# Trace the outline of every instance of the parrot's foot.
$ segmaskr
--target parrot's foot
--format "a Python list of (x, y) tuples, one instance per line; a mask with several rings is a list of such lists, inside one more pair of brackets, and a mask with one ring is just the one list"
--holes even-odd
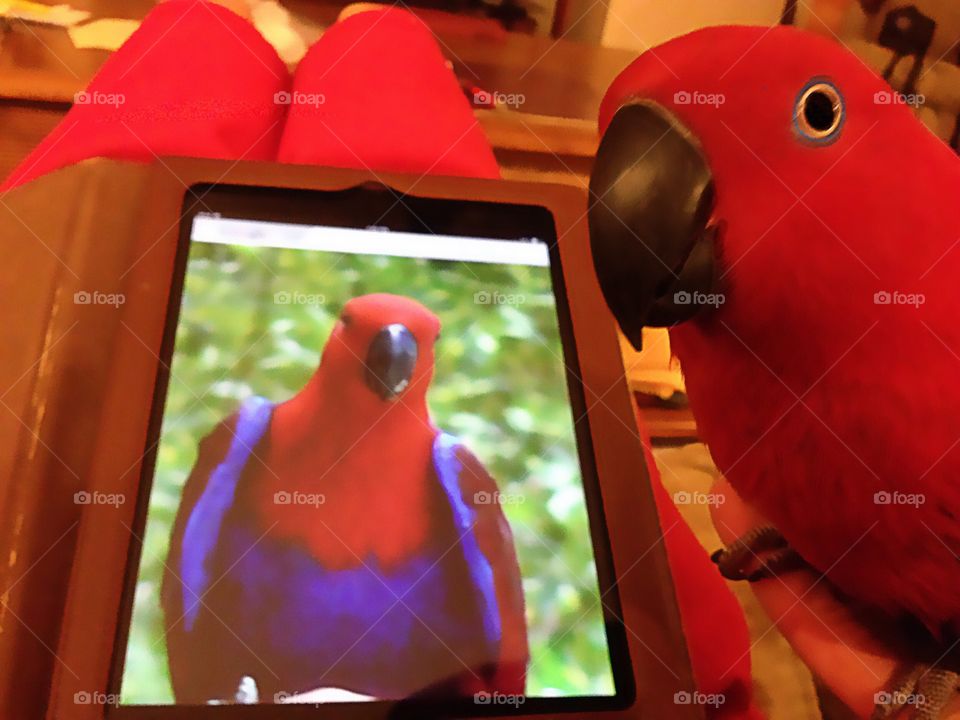
[(722, 575), (731, 580), (754, 582), (764, 578), (773, 577), (787, 570), (796, 569), (803, 566), (803, 560), (793, 549), (789, 547), (786, 540), (776, 528), (768, 525), (755, 528), (739, 538), (728, 547), (714, 552), (711, 558), (717, 565)]
[(955, 672), (927, 666), (917, 665), (895, 678), (888, 690), (878, 693), (875, 697), (876, 706), (870, 720), (884, 720), (897, 717), (908, 717), (912, 720), (939, 720), (944, 709), (960, 689), (960, 676)]

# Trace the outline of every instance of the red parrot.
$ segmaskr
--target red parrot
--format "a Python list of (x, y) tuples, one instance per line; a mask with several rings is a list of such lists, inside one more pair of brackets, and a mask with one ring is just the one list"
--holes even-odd
[[(642, 325), (670, 326), (672, 345), (681, 362), (698, 428), (719, 467), (736, 491), (770, 520), (793, 551), (853, 600), (914, 627), (911, 660), (928, 667), (920, 689), (930, 700), (923, 717), (935, 717), (957, 685), (956, 658), (949, 653), (960, 638), (960, 293), (955, 286), (960, 273), (960, 160), (919, 122), (900, 96), (842, 45), (792, 28), (719, 27), (680, 37), (641, 56), (616, 79), (602, 104), (600, 122), (604, 133), (591, 182), (590, 232), (596, 270), (607, 301), (627, 337), (638, 346)], [(743, 540), (769, 543), (768, 533)]]
[(348, 301), (326, 345), (318, 369), (300, 392), (278, 405), (254, 397), (203, 440), (196, 464), (186, 484), (172, 536), (162, 590), (171, 677), (178, 702), (230, 701), (253, 681), (260, 700), (330, 686), (380, 698), (485, 692), (522, 695), (529, 656), (521, 579), (510, 528), (495, 497), (498, 485), (468, 448), (433, 425), (425, 399), (433, 372), (433, 345), (441, 326), (436, 316), (414, 300), (380, 293)]

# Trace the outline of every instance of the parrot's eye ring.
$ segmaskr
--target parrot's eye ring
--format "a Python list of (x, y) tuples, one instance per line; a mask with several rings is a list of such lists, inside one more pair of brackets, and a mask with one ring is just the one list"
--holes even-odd
[(801, 92), (798, 98), (794, 112), (794, 124), (801, 136), (817, 143), (831, 142), (838, 136), (843, 124), (845, 112), (843, 100), (838, 90), (833, 84), (823, 81), (816, 81), (808, 84)]

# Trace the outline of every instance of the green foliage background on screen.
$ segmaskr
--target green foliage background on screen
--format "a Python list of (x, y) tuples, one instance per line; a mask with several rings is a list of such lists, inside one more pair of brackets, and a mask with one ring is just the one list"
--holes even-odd
[(437, 347), (436, 370), (428, 398), (435, 423), (463, 440), (491, 471), (504, 495), (517, 497), (503, 506), (514, 532), (524, 585), (531, 652), (527, 692), (532, 696), (573, 695), (612, 695), (614, 691), (558, 332), (549, 268), (192, 243), (135, 598), (122, 686), (123, 703), (172, 704), (159, 595), (163, 566), (183, 484), (195, 460), (198, 441), (252, 393), (280, 402), (296, 393), (315, 370), (320, 353), (345, 301), (370, 292), (390, 292), (416, 298), (440, 317), (443, 327)]

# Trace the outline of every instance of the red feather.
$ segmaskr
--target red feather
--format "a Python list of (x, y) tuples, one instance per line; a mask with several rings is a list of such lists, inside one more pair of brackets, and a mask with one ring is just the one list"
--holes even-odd
[[(263, 465), (250, 482), (256, 489), (256, 506), (264, 530), (275, 525), (272, 535), (304, 544), (318, 561), (330, 569), (354, 568), (372, 557), (387, 569), (404, 560), (423, 545), (439, 512), (436, 504), (441, 498), (432, 475), (432, 445), (437, 432), (428, 415), (426, 395), (433, 372), (433, 343), (439, 331), (439, 320), (419, 303), (399, 296), (369, 295), (349, 301), (343, 312), (350, 324), (339, 321), (326, 344), (318, 370), (298, 394), (276, 408), (261, 459)], [(414, 334), (420, 350), (410, 385), (396, 401), (384, 402), (365, 385), (363, 373), (367, 347), (375, 333), (388, 323), (402, 323)], [(276, 504), (273, 499), (276, 492), (322, 495), (322, 504)]]
[[(922, 126), (907, 106), (882, 101), (892, 90), (840, 44), (789, 28), (712, 28), (673, 41), (640, 59), (619, 77), (604, 105), (603, 123), (626, 96), (651, 98), (674, 112), (699, 140), (713, 173), (716, 190), (715, 219), (724, 223), (718, 246), (724, 305), (671, 332), (698, 425), (720, 469), (744, 498), (759, 507), (807, 560), (847, 593), (895, 614), (916, 616), (935, 634), (960, 630), (960, 359), (960, 295), (955, 286), (960, 273), (960, 210), (957, 203), (960, 163), (951, 151)], [(796, 98), (808, 82), (827, 77), (844, 99), (845, 121), (837, 141), (816, 147), (799, 139), (792, 123)], [(919, 506), (875, 503), (877, 492), (923, 496)], [(689, 104), (675, 101), (684, 90), (723, 97), (721, 104)], [(901, 302), (884, 303), (879, 293), (900, 293)]]

